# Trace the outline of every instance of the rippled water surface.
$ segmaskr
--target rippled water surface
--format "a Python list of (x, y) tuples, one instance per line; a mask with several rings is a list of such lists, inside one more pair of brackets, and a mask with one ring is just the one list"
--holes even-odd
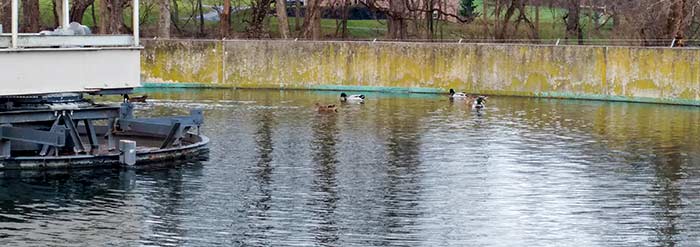
[(439, 96), (407, 94), (370, 94), (365, 105), (341, 105), (337, 114), (317, 114), (312, 106), (315, 102), (336, 103), (336, 93), (298, 91), (192, 90), (148, 93), (156, 100), (141, 106), (140, 115), (165, 115), (186, 113), (190, 108), (205, 108), (207, 123), (202, 132), (211, 137), (209, 161), (183, 162), (161, 169), (80, 171), (27, 174), (4, 173), (0, 181), (0, 245), (17, 246), (31, 245), (122, 246), (146, 245), (199, 246), (222, 245), (284, 246), (291, 245), (365, 246), (391, 245), (414, 246), (621, 246), (700, 245), (700, 108), (662, 105), (492, 97), (484, 114), (477, 114), (464, 105)]

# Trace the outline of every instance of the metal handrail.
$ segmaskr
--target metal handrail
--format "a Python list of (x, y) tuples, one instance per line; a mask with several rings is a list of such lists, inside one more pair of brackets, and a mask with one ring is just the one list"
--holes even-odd
[[(123, 35), (99, 36), (92, 36), (88, 37), (84, 36), (43, 36), (44, 38), (33, 36), (30, 34), (19, 34), (19, 5), (18, 0), (12, 0), (11, 5), (11, 37), (8, 45), (2, 45), (3, 40), (0, 40), (0, 47), (7, 47), (15, 49), (22, 47), (22, 42), (28, 42), (33, 47), (41, 47), (62, 46), (61, 41), (66, 42), (70, 45), (88, 45), (103, 44), (106, 46), (131, 46), (138, 47), (140, 38), (139, 27), (139, 0), (133, 0), (132, 4), (133, 14), (132, 18), (133, 22), (132, 26), (133, 32), (131, 36), (133, 38), (131, 42), (123, 42)], [(63, 28), (68, 27), (70, 22), (69, 15), (69, 0), (62, 0), (62, 18), (61, 23)], [(36, 43), (31, 42), (32, 39), (35, 40), (53, 41), (46, 44)], [(110, 38), (115, 40), (109, 42)], [(106, 40), (104, 37), (108, 37)]]

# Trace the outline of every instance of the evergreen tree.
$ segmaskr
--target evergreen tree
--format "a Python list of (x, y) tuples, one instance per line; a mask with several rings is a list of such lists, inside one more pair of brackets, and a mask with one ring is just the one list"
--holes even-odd
[(476, 8), (477, 8), (474, 2), (474, 0), (460, 0), (460, 9), (459, 14), (462, 16), (469, 18), (474, 18), (478, 16), (478, 13), (475, 12)]

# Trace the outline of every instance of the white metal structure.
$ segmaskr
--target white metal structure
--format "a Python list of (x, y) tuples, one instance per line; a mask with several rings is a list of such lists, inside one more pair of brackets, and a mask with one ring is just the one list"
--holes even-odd
[[(133, 0), (133, 35), (88, 35), (84, 36), (68, 35), (46, 35), (18, 33), (19, 7), (18, 0), (12, 0), (12, 18), (11, 35), (0, 34), (0, 75), (3, 79), (0, 83), (0, 96), (46, 94), (68, 92), (93, 92), (103, 90), (114, 90), (129, 89), (140, 86), (140, 61), (139, 30), (139, 0)], [(62, 0), (62, 27), (69, 27), (69, 0)]]

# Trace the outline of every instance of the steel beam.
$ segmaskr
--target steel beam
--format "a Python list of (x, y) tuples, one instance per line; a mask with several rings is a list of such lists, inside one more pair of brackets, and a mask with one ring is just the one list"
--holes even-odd
[(163, 149), (167, 148), (173, 144), (179, 137), (181, 134), (181, 125), (180, 123), (176, 123), (172, 125), (171, 129), (165, 139), (160, 148)]
[(91, 120), (83, 120), (83, 122), (85, 126), (86, 134), (88, 138), (91, 148), (91, 153), (95, 154), (98, 152), (99, 148), (99, 140), (98, 140), (96, 132)]
[(77, 129), (76, 124), (73, 119), (68, 115), (64, 115), (63, 118), (64, 124), (66, 127), (73, 143), (73, 147), (74, 151), (76, 154), (81, 153), (85, 151), (85, 149)]
[[(4, 112), (0, 113), (0, 124), (13, 123), (25, 123), (47, 121), (53, 121), (57, 118), (56, 111), (48, 110), (43, 111), (18, 111)], [(72, 119), (79, 120), (83, 120), (87, 119), (94, 120), (114, 118), (119, 117), (119, 107), (98, 107), (94, 108), (68, 111), (63, 111), (64, 115), (70, 115)]]
[[(52, 131), (56, 131), (59, 127), (59, 125), (61, 118), (59, 115), (54, 121), (49, 131), (54, 132)], [(45, 156), (48, 154), (49, 148), (52, 146), (45, 144), (40, 151), (40, 156)]]
[(58, 129), (54, 131), (44, 131), (26, 128), (13, 127), (9, 126), (0, 126), (0, 139), (12, 141), (18, 141), (31, 143), (48, 145), (55, 146), (65, 146), (65, 133), (61, 130)]

